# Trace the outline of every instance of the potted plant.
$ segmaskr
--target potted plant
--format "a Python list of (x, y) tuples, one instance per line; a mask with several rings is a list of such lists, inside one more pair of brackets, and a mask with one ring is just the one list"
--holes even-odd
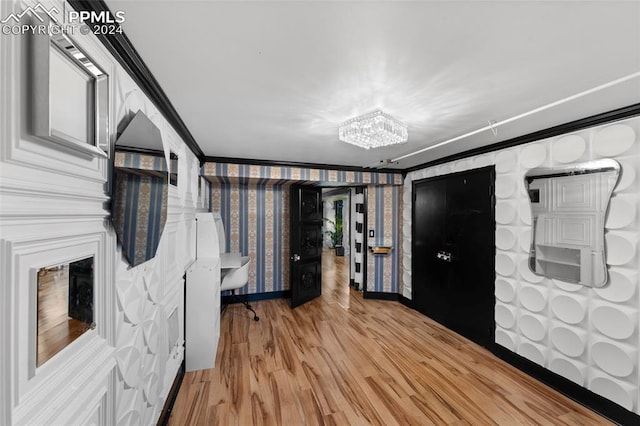
[(324, 218), (325, 221), (333, 227), (333, 230), (328, 230), (324, 232), (329, 235), (331, 242), (331, 248), (335, 248), (335, 256), (344, 256), (343, 235), (343, 222), (341, 217), (337, 217), (335, 221), (327, 218)]

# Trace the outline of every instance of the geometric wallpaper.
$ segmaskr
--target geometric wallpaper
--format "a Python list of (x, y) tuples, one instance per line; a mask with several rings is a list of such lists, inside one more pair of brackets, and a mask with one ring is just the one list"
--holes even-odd
[[(620, 121), (452, 162), (412, 172), (406, 177), (403, 202), (404, 269), (402, 293), (411, 299), (411, 181), (494, 164), (496, 172), (495, 193), (496, 199), (495, 216), (496, 221), (495, 296), (496, 343), (636, 413), (640, 413), (640, 397), (638, 390), (640, 375), (639, 326), (640, 310), (639, 273), (640, 199), (639, 186), (640, 164), (640, 117)], [(605, 240), (609, 281), (603, 288), (593, 288), (538, 276), (529, 271), (528, 260), (531, 241), (531, 212), (523, 177), (528, 170), (537, 167), (558, 167), (605, 158), (615, 159), (621, 164), (621, 175), (613, 193), (605, 222)]]

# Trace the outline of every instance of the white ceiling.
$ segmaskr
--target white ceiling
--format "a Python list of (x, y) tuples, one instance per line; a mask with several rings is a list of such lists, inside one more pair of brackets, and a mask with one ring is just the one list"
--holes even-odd
[[(406, 2), (282, 1), (105, 1), (112, 11), (125, 11), (124, 30), (206, 155), (211, 156), (355, 166), (369, 166), (382, 160), (395, 159), (438, 144), (424, 152), (401, 159), (395, 167), (404, 168), (602, 112), (640, 102), (640, 1), (420, 1)], [(337, 128), (342, 121), (379, 108), (409, 125), (409, 143), (393, 147), (364, 150), (338, 141)], [(489, 121), (496, 122), (497, 136), (489, 129), (444, 145), (449, 140), (488, 126)], [(524, 115), (503, 125), (499, 122)]]

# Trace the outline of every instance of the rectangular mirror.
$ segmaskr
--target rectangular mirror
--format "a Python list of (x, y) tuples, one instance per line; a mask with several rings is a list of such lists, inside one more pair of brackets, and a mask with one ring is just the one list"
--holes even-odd
[(109, 77), (98, 64), (78, 47), (72, 38), (65, 34), (38, 34), (33, 36), (32, 45), (33, 75), (31, 80), (32, 102), (32, 128), (33, 134), (83, 153), (107, 157), (109, 142)]
[(83, 259), (66, 263), (40, 268), (37, 274), (37, 349), (36, 366), (40, 366), (89, 330), (95, 328), (94, 319), (94, 257), (88, 257)]
[(607, 282), (606, 256), (604, 240), (604, 225), (610, 198), (619, 176), (620, 166), (615, 160), (605, 159), (576, 165), (565, 168), (539, 168), (530, 170), (525, 176), (525, 184), (531, 205), (533, 224), (529, 263), (529, 267), (535, 274), (567, 282), (602, 288)]

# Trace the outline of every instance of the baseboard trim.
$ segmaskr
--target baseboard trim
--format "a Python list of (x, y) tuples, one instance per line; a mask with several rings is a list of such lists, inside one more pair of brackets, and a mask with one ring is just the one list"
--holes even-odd
[(230, 295), (222, 295), (222, 304), (228, 304), (239, 303), (264, 300), (283, 298), (291, 298), (291, 290), (282, 290), (284, 291), (279, 291), (259, 293), (249, 294), (237, 295), (232, 299)]
[(399, 296), (399, 302), (405, 306), (410, 308), (413, 309), (414, 309), (413, 302), (412, 300), (407, 298), (401, 294)]
[(490, 350), (499, 358), (545, 384), (555, 389), (569, 398), (594, 411), (614, 422), (623, 425), (636, 425), (640, 424), (640, 416), (605, 398), (547, 369), (495, 343)]
[(185, 364), (185, 360), (183, 360), (178, 370), (178, 372), (174, 380), (164, 405), (160, 416), (158, 420), (157, 425), (165, 426), (167, 425), (176, 400), (179, 391), (186, 372)]
[(372, 292), (368, 291), (363, 293), (363, 298), (367, 299), (384, 300), (394, 301), (398, 301), (399, 294), (395, 293), (377, 292)]

